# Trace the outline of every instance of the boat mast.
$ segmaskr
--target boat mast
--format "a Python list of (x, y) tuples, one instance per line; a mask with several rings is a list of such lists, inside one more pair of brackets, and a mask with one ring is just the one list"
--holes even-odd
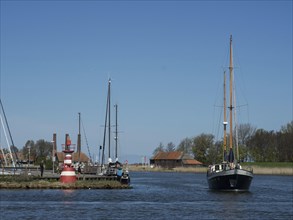
[(238, 129), (237, 116), (236, 109), (237, 111), (236, 105), (237, 107), (236, 102), (236, 97), (234, 94), (234, 104), (235, 108), (234, 113), (235, 129), (235, 137), (236, 143), (235, 141), (236, 147), (236, 160), (239, 161), (239, 150), (238, 135)]
[(109, 144), (108, 148), (109, 146), (108, 153), (108, 157), (110, 160), (111, 156), (110, 152), (111, 136), (111, 116), (110, 118), (111, 114), (110, 115), (111, 111), (111, 107), (110, 109), (111, 103), (110, 95), (111, 81), (111, 77), (108, 82), (108, 100), (109, 98), (108, 105), (108, 112), (109, 110), (108, 118), (109, 116), (108, 125), (108, 143), (109, 141), (108, 145)]
[(77, 141), (77, 147), (78, 159), (78, 163), (80, 163), (81, 146), (81, 132), (80, 134), (81, 126), (81, 113), (78, 113), (79, 117), (79, 131)]
[(227, 133), (226, 129), (227, 123), (227, 117), (226, 108), (227, 110), (226, 101), (226, 71), (224, 71), (224, 123), (223, 121), (224, 129), (223, 146), (223, 150), (224, 152), (223, 157), (223, 161), (226, 161), (227, 159), (227, 153), (226, 149), (227, 147)]
[[(9, 149), (10, 154), (9, 154), (11, 158), (12, 164), (13, 162), (13, 167), (15, 167), (13, 156), (11, 152), (10, 144), (9, 143), (5, 128), (2, 117), (1, 113), (0, 115), (0, 118), (4, 134), (4, 135), (6, 139), (7, 144), (7, 148)], [(5, 166), (8, 166), (7, 159), (6, 161), (6, 156), (3, 150), (2, 145), (1, 147), (1, 151), (5, 162)]]
[[(17, 163), (19, 160), (17, 153), (15, 150), (15, 146), (14, 143), (10, 130), (6, 115), (4, 109), (1, 99), (0, 98), (0, 103), (2, 112), (4, 117), (5, 123), (9, 134), (10, 140), (12, 144), (13, 145), (8, 147), (10, 152), (13, 165), (13, 167), (15, 167), (15, 163), (12, 155), (11, 148), (13, 148), (12, 150), (15, 156), (16, 160)], [(5, 131), (4, 125), (3, 128)]]
[(115, 129), (116, 127), (115, 132), (115, 158), (118, 162), (118, 105), (116, 104), (113, 106), (115, 107), (116, 115), (116, 122)]
[(107, 122), (108, 116), (109, 100), (109, 90), (110, 84), (110, 80), (109, 78), (108, 85), (108, 92), (107, 96), (106, 111), (105, 121), (104, 128), (103, 146), (101, 147), (103, 148), (102, 151), (102, 164), (104, 164), (105, 157), (105, 153), (106, 139), (106, 132)]
[(229, 161), (231, 164), (234, 160), (233, 147), (233, 123), (232, 119), (233, 101), (233, 92), (232, 94), (233, 86), (233, 65), (232, 42), (232, 35), (230, 35), (230, 63), (229, 67), (230, 79), (230, 103), (229, 108), (230, 112), (229, 112), (230, 130), (230, 134), (229, 145), (230, 149), (229, 154)]

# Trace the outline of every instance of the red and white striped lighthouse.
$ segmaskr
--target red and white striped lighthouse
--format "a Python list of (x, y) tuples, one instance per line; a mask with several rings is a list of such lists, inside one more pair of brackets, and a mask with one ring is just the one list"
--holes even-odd
[(72, 165), (72, 154), (74, 151), (74, 147), (72, 147), (70, 138), (68, 134), (66, 134), (65, 139), (65, 143), (64, 147), (63, 152), (65, 155), (63, 167), (63, 169), (60, 176), (60, 182), (65, 183), (73, 183), (77, 180), (75, 170), (73, 166)]

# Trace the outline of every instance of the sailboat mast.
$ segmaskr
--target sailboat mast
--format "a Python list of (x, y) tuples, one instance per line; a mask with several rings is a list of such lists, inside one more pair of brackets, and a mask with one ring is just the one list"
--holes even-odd
[(110, 153), (111, 146), (110, 148), (111, 142), (111, 119), (110, 121), (111, 117), (111, 97), (110, 99), (111, 95), (110, 93), (111, 85), (111, 77), (108, 82), (108, 120), (109, 118), (108, 123), (108, 142), (109, 146), (107, 147), (109, 147), (108, 152), (108, 158), (111, 158), (111, 151)]
[(80, 134), (81, 128), (81, 113), (78, 113), (79, 119), (79, 130), (78, 134), (77, 147), (78, 159), (79, 164), (80, 162), (81, 147), (81, 132)]
[(233, 117), (232, 113), (233, 107), (233, 61), (232, 40), (232, 35), (230, 35), (230, 63), (229, 68), (230, 76), (230, 86), (229, 91), (230, 89), (230, 96), (229, 113), (230, 131), (229, 148), (229, 156), (228, 160), (230, 163), (234, 163), (233, 143)]
[(233, 123), (232, 118), (233, 100), (233, 92), (232, 94), (233, 86), (233, 66), (232, 49), (232, 35), (230, 35), (230, 63), (229, 68), (230, 76), (230, 104), (229, 108), (230, 112), (229, 112), (230, 130), (230, 136), (229, 145), (231, 151), (233, 144)]
[(102, 164), (104, 164), (105, 157), (105, 153), (106, 139), (106, 132), (108, 115), (109, 99), (109, 84), (108, 87), (107, 101), (106, 106), (106, 114), (105, 118), (104, 131), (103, 143), (102, 150)]
[(115, 107), (116, 115), (116, 122), (115, 129), (116, 127), (115, 134), (115, 158), (117, 161), (118, 157), (118, 105), (116, 104), (113, 106)]
[(236, 143), (235, 141), (236, 147), (236, 158), (238, 162), (239, 160), (239, 150), (238, 135), (238, 130), (237, 119), (236, 115), (237, 117), (236, 110), (236, 99), (234, 94), (234, 103), (235, 109), (234, 113), (235, 129), (235, 137)]
[[(19, 160), (16, 150), (15, 152), (15, 147), (12, 136), (10, 130), (6, 115), (4, 109), (1, 99), (0, 98), (0, 103), (4, 118), (5, 122), (9, 135), (12, 145), (13, 146), (9, 146), (9, 150), (11, 151), (11, 147), (13, 147), (13, 149), (12, 150), (15, 155), (16, 161), (20, 161)], [(14, 168), (15, 166), (14, 161), (12, 156), (12, 152), (11, 155)], [(4, 130), (4, 127), (3, 128)]]
[(224, 123), (223, 121), (224, 129), (223, 146), (224, 153), (223, 157), (223, 161), (226, 161), (227, 157), (227, 150), (226, 152), (227, 144), (227, 133), (226, 129), (227, 125), (227, 115), (226, 111), (227, 107), (226, 100), (226, 73), (224, 70)]

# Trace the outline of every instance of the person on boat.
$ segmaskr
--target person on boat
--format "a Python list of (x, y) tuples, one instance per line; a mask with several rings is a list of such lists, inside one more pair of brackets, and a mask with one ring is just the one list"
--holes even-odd
[(81, 165), (79, 163), (78, 168), (78, 174), (81, 174), (82, 173), (81, 169)]
[(118, 167), (117, 170), (117, 180), (119, 181), (123, 175), (123, 172), (122, 167)]
[(231, 162), (230, 164), (229, 162), (230, 168), (231, 169), (235, 169), (235, 166), (233, 162)]

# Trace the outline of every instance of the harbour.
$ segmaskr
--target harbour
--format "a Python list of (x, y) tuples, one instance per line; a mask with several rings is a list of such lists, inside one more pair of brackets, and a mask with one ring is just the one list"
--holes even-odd
[(249, 1), (180, 1), (0, 1), (1, 20), (0, 51), (0, 220), (13, 219), (139, 219), (188, 219), (260, 220), (264, 219), (293, 220), (293, 165), (292, 72), (292, 1), (274, 1)]
[(206, 174), (202, 173), (160, 172), (132, 172), (132, 189), (123, 190), (114, 190), (110, 191), (106, 189), (96, 190), (92, 189), (74, 190), (58, 190), (44, 189), (22, 190), (0, 190), (1, 205), (0, 210), (5, 219), (15, 218), (20, 219), (46, 219), (54, 216), (54, 218), (71, 219), (77, 218), (86, 219), (154, 219), (178, 218), (183, 219), (292, 219), (293, 215), (292, 206), (292, 176), (255, 175), (254, 179), (249, 192), (220, 192), (209, 190), (206, 181)]

